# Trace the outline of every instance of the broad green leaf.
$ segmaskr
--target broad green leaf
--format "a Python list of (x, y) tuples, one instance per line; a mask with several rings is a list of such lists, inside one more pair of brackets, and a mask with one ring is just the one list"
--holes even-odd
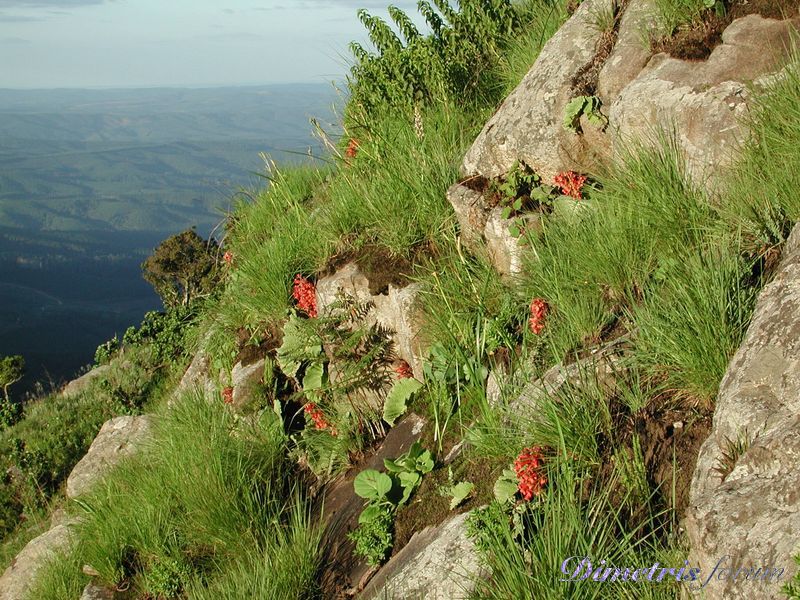
[(354, 480), (354, 490), (357, 495), (368, 500), (376, 501), (380, 501), (388, 494), (392, 487), (392, 479), (386, 474), (372, 469), (368, 469), (359, 473)]
[(418, 485), (421, 480), (421, 475), (416, 472), (403, 472), (398, 475), (403, 491), (403, 495), (398, 505), (402, 505), (406, 503)]
[(511, 501), (514, 497), (518, 489), (518, 482), (516, 476), (513, 471), (506, 469), (501, 477), (496, 482), (494, 486), (494, 496), (501, 504)]
[(393, 460), (389, 459), (384, 459), (384, 465), (387, 471), (394, 473), (399, 473), (407, 469)]
[(454, 509), (458, 506), (472, 493), (474, 486), (471, 482), (460, 482), (452, 487), (451, 490), (452, 498), (450, 504), (450, 510)]
[(396, 381), (386, 398), (384, 402), (383, 419), (392, 427), (396, 420), (407, 411), (407, 403), (411, 396), (415, 393), (422, 387), (422, 383), (413, 378), (407, 378)]
[(429, 450), (425, 450), (415, 461), (415, 466), (416, 470), (424, 474), (428, 473), (432, 471), (434, 466), (434, 462), (431, 454)]
[(509, 235), (514, 238), (518, 238), (521, 234), (521, 231), (519, 227), (516, 223), (512, 223), (508, 228)]
[(324, 364), (318, 361), (310, 364), (306, 369), (302, 386), (304, 391), (308, 391), (321, 389), (323, 387), (324, 369)]
[(386, 510), (382, 507), (374, 505), (368, 505), (362, 512), (358, 521), (360, 525), (367, 522), (372, 521), (382, 516), (385, 511)]

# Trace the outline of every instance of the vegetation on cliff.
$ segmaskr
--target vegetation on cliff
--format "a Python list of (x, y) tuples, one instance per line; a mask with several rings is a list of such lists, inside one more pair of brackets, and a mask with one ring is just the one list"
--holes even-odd
[[(463, 2), (458, 12), (445, 2), (419, 3), (432, 34), (422, 36), (401, 11), (390, 11), (400, 35), (367, 13), (360, 13), (377, 52), (355, 46), (350, 98), (338, 140), (320, 130), (332, 153), (326, 163), (268, 170), (269, 187), (254, 191), (229, 215), (220, 252), (210, 252), (193, 275), (204, 281), (219, 268), (220, 280), (189, 316), (180, 311), (189, 283), (164, 287), (173, 307), (98, 356), (126, 371), (112, 392), (106, 382), (75, 400), (55, 399), (28, 406), (23, 420), (0, 434), (0, 444), (15, 448), (17, 474), (6, 481), (4, 504), (16, 515), (32, 493), (40, 507), (56, 489), (90, 434), (108, 414), (149, 409), (161, 415), (152, 445), (113, 473), (102, 486), (70, 507), (82, 517), (76, 548), (47, 568), (34, 593), (40, 599), (76, 597), (89, 578), (80, 571), (87, 564), (98, 580), (145, 598), (333, 597), (324, 574), (339, 573), (320, 552), (321, 526), (315, 492), (360, 458), (407, 407), (430, 417), (422, 447), (383, 463), (391, 476), (365, 470), (354, 491), (372, 503), (353, 537), (371, 563), (380, 564), (412, 514), (409, 499), (452, 493), (455, 508), (472, 494), (490, 504), (470, 519), (469, 529), (492, 576), (477, 585), (475, 598), (568, 597), (677, 597), (677, 583), (632, 588), (613, 584), (579, 589), (555, 578), (564, 559), (585, 553), (626, 564), (681, 564), (685, 553), (677, 524), (686, 502), (693, 448), (662, 444), (668, 427), (707, 423), (719, 382), (749, 323), (756, 294), (770, 274), (791, 225), (800, 218), (796, 196), (800, 134), (800, 78), (797, 64), (755, 103), (751, 139), (725, 188), (715, 198), (687, 178), (681, 157), (668, 138), (656, 149), (637, 148), (596, 174), (563, 173), (548, 191), (530, 174), (525, 186), (512, 185), (508, 214), (538, 211), (541, 227), (517, 231), (525, 247), (525, 266), (518, 278), (501, 278), (483, 251), (465, 252), (445, 192), (458, 178), (457, 164), (484, 121), (566, 15), (566, 6), (539, 0), (515, 5), (499, 0)], [(366, 303), (340, 297), (326, 315), (317, 307), (314, 282), (349, 259), (368, 266), (369, 275), (387, 284), (419, 282), (429, 350), (422, 383), (410, 384), (411, 366), (399, 365), (393, 373), (385, 330), (365, 321)], [(618, 345), (626, 347), (613, 387), (587, 377), (567, 382), (526, 413), (514, 401), (524, 387), (558, 363), (580, 367), (585, 357)], [(77, 441), (70, 457), (48, 456), (48, 434), (36, 431), (38, 411), (61, 417), (78, 407), (89, 414), (61, 428)], [(233, 406), (233, 366), (254, 353), (265, 358), (263, 385), (248, 406)], [(189, 356), (198, 348), (209, 355), (209, 380), (218, 388), (209, 400), (200, 391), (170, 394)], [(499, 399), (488, 400), (486, 380), (490, 370), (508, 374)], [(457, 480), (469, 461), (486, 465), (485, 481)], [(128, 391), (137, 368), (159, 373), (155, 383)], [(37, 442), (45, 445), (42, 469), (25, 479)], [(445, 468), (444, 451), (466, 440), (466, 454)], [(371, 393), (390, 388), (394, 405), (388, 414)], [(577, 210), (557, 211), (553, 205), (567, 195)], [(443, 514), (426, 514), (414, 525), (436, 524)]]

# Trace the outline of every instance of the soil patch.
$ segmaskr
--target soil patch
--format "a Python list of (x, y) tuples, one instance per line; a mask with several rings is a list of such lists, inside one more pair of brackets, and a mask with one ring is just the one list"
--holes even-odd
[(319, 276), (327, 276), (332, 275), (343, 266), (354, 261), (369, 282), (369, 288), (372, 295), (387, 294), (390, 283), (396, 287), (404, 287), (410, 283), (415, 264), (426, 254), (425, 249), (419, 247), (410, 259), (405, 257), (390, 254), (385, 248), (374, 245), (368, 245), (356, 250), (350, 250), (332, 256)]
[[(653, 487), (659, 489), (663, 497), (673, 504), (676, 514), (682, 517), (688, 507), (690, 486), (701, 446), (710, 434), (713, 414), (711, 410), (705, 411), (668, 409), (662, 410), (645, 411), (635, 422), (635, 429), (642, 443), (643, 456)], [(674, 486), (674, 498), (670, 498)]]
[(713, 408), (684, 405), (669, 394), (662, 394), (641, 411), (633, 415), (615, 398), (611, 403), (615, 434), (615, 440), (604, 440), (600, 447), (605, 456), (602, 477), (609, 476), (613, 468), (611, 453), (616, 448), (627, 448), (629, 453), (633, 447), (634, 436), (637, 437), (650, 490), (660, 490), (655, 502), (663, 507), (673, 509), (678, 518), (682, 517), (688, 505), (690, 487), (700, 449), (712, 429)]
[[(397, 554), (409, 541), (414, 534), (430, 526), (437, 526), (453, 515), (466, 512), (489, 503), (493, 497), (493, 483), (500, 475), (504, 465), (494, 463), (485, 459), (474, 460), (463, 456), (455, 460), (449, 467), (441, 466), (426, 476), (409, 504), (398, 511), (395, 523), (395, 535), (392, 555)], [(449, 469), (452, 469), (453, 482), (469, 481), (475, 485), (472, 496), (454, 510), (450, 510), (450, 496), (441, 494), (440, 489), (449, 485)]]
[(236, 332), (238, 352), (233, 364), (241, 362), (243, 366), (248, 366), (267, 356), (277, 349), (282, 344), (282, 323), (273, 323), (267, 328), (263, 337), (258, 344), (251, 343), (251, 336), (246, 328), (241, 328)]
[(798, 8), (798, 0), (735, 0), (731, 2), (725, 2), (725, 12), (721, 16), (713, 9), (705, 10), (699, 21), (679, 29), (670, 36), (651, 41), (651, 49), (655, 52), (664, 52), (675, 58), (693, 61), (707, 60), (714, 48), (722, 42), (722, 33), (729, 24), (736, 19), (752, 14), (758, 14), (765, 18), (782, 19), (796, 15)]

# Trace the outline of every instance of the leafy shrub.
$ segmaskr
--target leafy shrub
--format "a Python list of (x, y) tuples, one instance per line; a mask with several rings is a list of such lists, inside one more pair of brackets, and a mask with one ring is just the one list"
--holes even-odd
[(365, 559), (369, 565), (376, 566), (382, 563), (391, 549), (393, 541), (392, 529), (394, 517), (392, 513), (387, 511), (378, 511), (373, 518), (365, 520), (358, 528), (349, 534), (350, 539), (355, 543), (355, 553)]
[(156, 248), (153, 254), (142, 263), (143, 276), (154, 288), (161, 298), (166, 307), (181, 305), (187, 306), (196, 298), (209, 295), (219, 279), (219, 272), (217, 267), (219, 247), (214, 239), (203, 240), (192, 228), (165, 240)]
[(178, 597), (189, 582), (193, 574), (191, 568), (183, 561), (172, 558), (158, 558), (145, 572), (144, 581), (144, 587), (147, 593), (157, 598), (169, 599)]
[(363, 10), (359, 11), (359, 18), (367, 30), (376, 53), (370, 53), (355, 41), (350, 47), (355, 59), (348, 81), (351, 93), (351, 106), (360, 107), (367, 115), (374, 115), (376, 110), (395, 109), (412, 110), (416, 104), (455, 99), (464, 103), (498, 92), (492, 88), (489, 72), (497, 65), (507, 40), (525, 25), (520, 13), (509, 0), (463, 0), (456, 11), (446, 0), (434, 0), (435, 8), (427, 1), (418, 2), (418, 9), (431, 30), (431, 34), (423, 37), (406, 14), (395, 7), (389, 7), (390, 17), (402, 35), (397, 35), (387, 23)]
[(0, 430), (12, 426), (18, 421), (22, 414), (22, 404), (4, 397), (0, 399)]
[(359, 473), (354, 480), (354, 490), (357, 495), (367, 500), (368, 504), (359, 517), (359, 527), (347, 536), (356, 543), (356, 554), (362, 556), (373, 566), (381, 562), (392, 545), (392, 526), (396, 510), (407, 502), (421, 482), (422, 476), (433, 469), (434, 463), (430, 451), (424, 449), (416, 441), (407, 452), (394, 460), (384, 459), (384, 465), (388, 473), (381, 473), (373, 469), (366, 469)]
[(108, 364), (113, 356), (117, 353), (120, 348), (120, 342), (116, 334), (114, 337), (98, 346), (95, 353), (94, 360), (95, 365), (99, 366)]
[(0, 385), (3, 389), (4, 398), (8, 403), (9, 397), (8, 388), (15, 383), (22, 379), (25, 368), (25, 361), (22, 356), (17, 355), (13, 356), (8, 356), (0, 358)]

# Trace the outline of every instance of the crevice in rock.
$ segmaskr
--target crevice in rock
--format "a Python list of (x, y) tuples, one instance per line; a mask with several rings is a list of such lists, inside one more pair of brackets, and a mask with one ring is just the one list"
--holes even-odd
[(783, 20), (797, 15), (798, 5), (797, 0), (739, 0), (734, 2), (724, 1), (724, 11), (720, 14), (713, 8), (704, 11), (697, 22), (680, 28), (666, 37), (651, 39), (651, 48), (654, 53), (664, 52), (675, 58), (692, 61), (705, 61), (717, 46), (722, 43), (722, 33), (736, 19), (752, 14), (757, 14), (765, 18)]
[[(573, 96), (595, 96), (597, 89), (600, 71), (611, 54), (618, 38), (620, 25), (623, 15), (627, 7), (629, 0), (615, 0), (612, 5), (613, 20), (610, 28), (601, 33), (594, 56), (573, 77), (571, 84)], [(601, 19), (600, 14), (596, 18)]]

